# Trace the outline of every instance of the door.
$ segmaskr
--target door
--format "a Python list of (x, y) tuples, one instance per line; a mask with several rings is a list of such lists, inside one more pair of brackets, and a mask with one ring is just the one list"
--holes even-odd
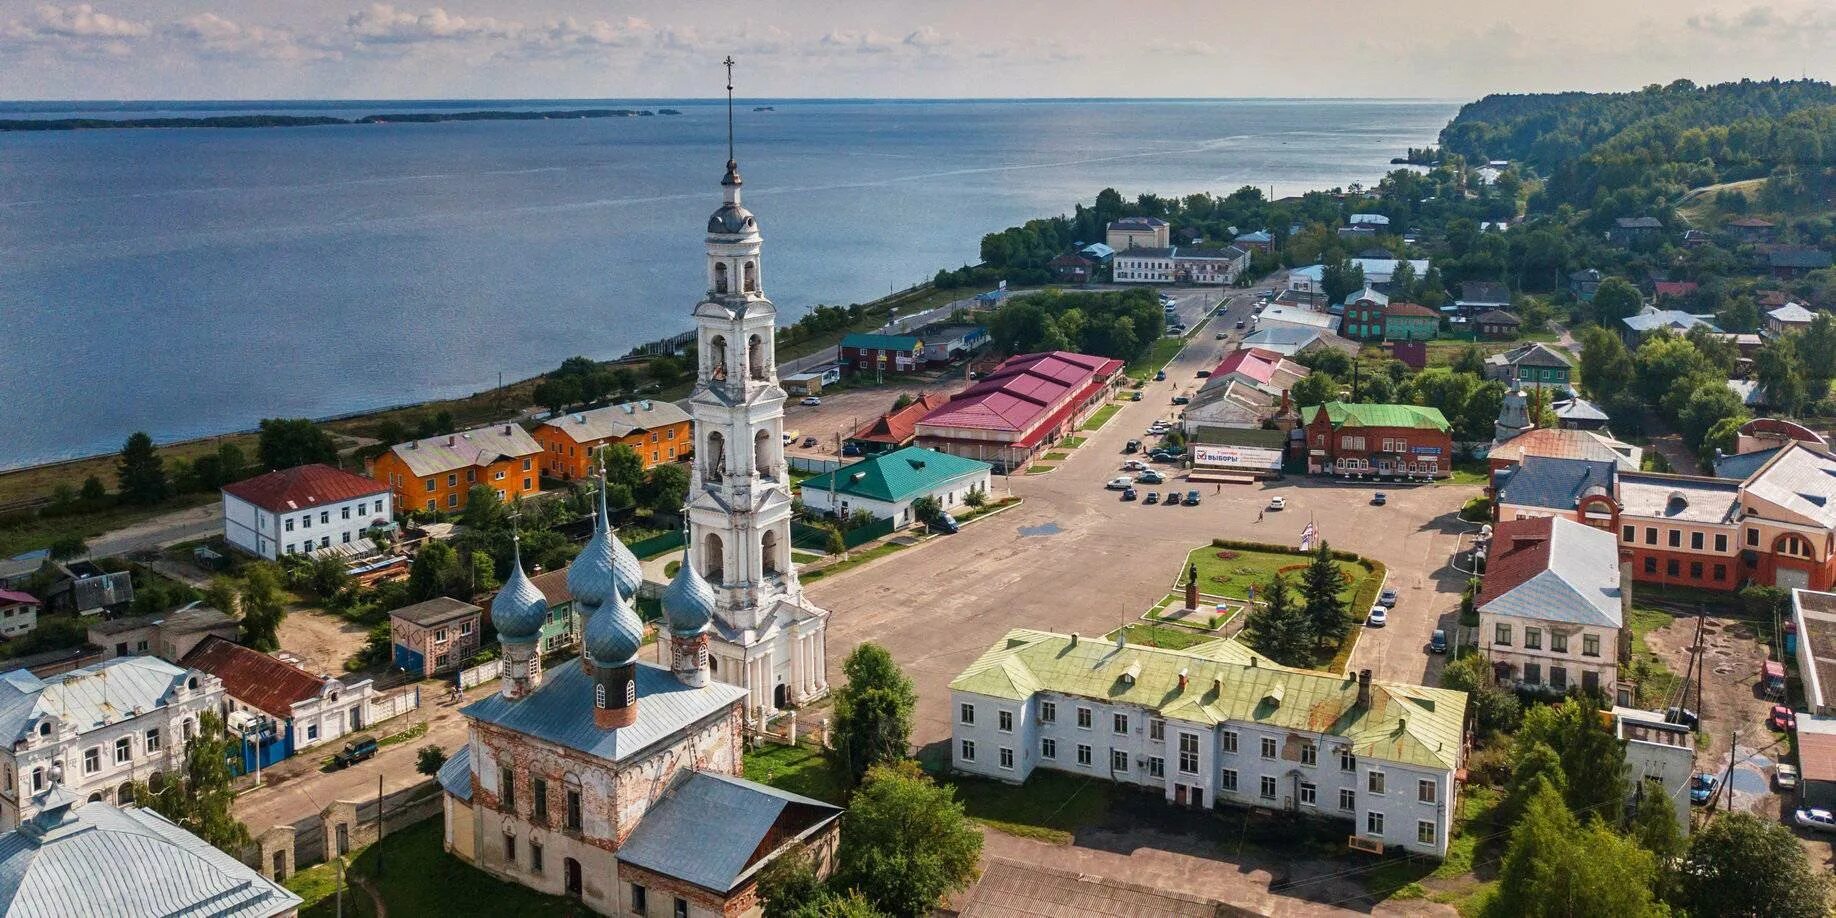
[(1781, 589), (1809, 589), (1809, 575), (1807, 571), (1780, 566), (1776, 569), (1775, 578), (1775, 586)]
[(578, 897), (582, 891), (582, 884), (581, 865), (575, 858), (565, 858), (564, 865), (564, 890), (567, 895)]
[(789, 703), (788, 692), (788, 686), (782, 683), (775, 686), (773, 697), (775, 707), (781, 709), (787, 708)]
[(1187, 801), (1187, 789), (1185, 785), (1181, 784), (1175, 784), (1175, 804), (1184, 806)]

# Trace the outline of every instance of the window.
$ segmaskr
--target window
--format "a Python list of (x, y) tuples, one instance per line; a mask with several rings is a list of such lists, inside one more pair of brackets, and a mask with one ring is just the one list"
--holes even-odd
[(1691, 533), (1691, 549), (1696, 550), (1701, 550), (1704, 548), (1705, 538), (1704, 534), (1700, 531)]
[(1648, 574), (1655, 574), (1657, 571), (1657, 560), (1653, 557), (1646, 557), (1644, 560), (1644, 571)]
[(1549, 672), (1549, 685), (1554, 689), (1558, 691), (1565, 691), (1568, 685), (1565, 667), (1551, 666)]
[(84, 774), (92, 774), (98, 772), (100, 768), (100, 751), (99, 747), (93, 747), (84, 751), (83, 768)]
[(1090, 708), (1086, 707), (1079, 707), (1077, 710), (1077, 726), (1082, 729), (1090, 729), (1092, 725), (1092, 712)]
[(1425, 845), (1435, 845), (1437, 830), (1435, 823), (1426, 820), (1418, 821), (1418, 843)]
[(1151, 741), (1164, 741), (1165, 721), (1161, 719), (1155, 718), (1149, 720), (1149, 737)]
[(1351, 751), (1347, 750), (1340, 753), (1340, 767), (1342, 771), (1349, 772), (1356, 772), (1357, 760), (1355, 755)]
[(161, 733), (159, 728), (152, 728), (145, 732), (145, 750), (150, 753), (159, 751), (161, 747)]
[(1723, 581), (1726, 577), (1726, 566), (1723, 564), (1716, 564), (1713, 568), (1713, 580), (1718, 581)]
[(1048, 737), (1041, 740), (1041, 757), (1047, 759), (1056, 759), (1056, 740)]
[(1716, 534), (1714, 542), (1714, 550), (1719, 553), (1727, 551), (1727, 536), (1724, 534)]
[(1432, 804), (1437, 802), (1438, 794), (1438, 786), (1435, 781), (1427, 779), (1418, 780), (1418, 802)]
[(998, 712), (998, 729), (1002, 732), (1012, 732), (1013, 728), (1013, 715), (1012, 711), (1002, 710)]
[(1384, 829), (1384, 815), (1379, 812), (1369, 812), (1367, 816), (1366, 834), (1370, 836), (1381, 837)]
[(689, 905), (686, 899), (678, 896), (674, 900), (674, 908), (673, 910), (674, 918), (689, 918)]
[(1622, 541), (1631, 542), (1635, 541), (1635, 527), (1630, 525), (1622, 526)]
[(516, 863), (516, 841), (515, 836), (507, 832), (503, 835), (504, 852), (504, 856), (506, 863), (512, 864)]
[(1526, 663), (1524, 670), (1524, 677), (1522, 681), (1526, 684), (1533, 685), (1541, 684), (1542, 680), (1541, 669), (1541, 664), (1537, 663)]
[(122, 764), (130, 762), (132, 757), (131, 738), (126, 736), (116, 739), (114, 759), (116, 764)]
[(1759, 534), (1757, 530), (1749, 528), (1746, 532), (1746, 544), (1749, 546), (1758, 546), (1759, 542)]
[(1495, 623), (1494, 644), (1500, 646), (1510, 646), (1512, 642), (1511, 626), (1509, 624)]
[(1356, 807), (1356, 795), (1354, 790), (1350, 789), (1341, 789), (1339, 792), (1339, 809), (1343, 811), (1355, 811)]
[(1657, 529), (1654, 527), (1645, 527), (1645, 542), (1649, 545), (1657, 545)]
[(1277, 754), (1277, 746), (1276, 742), (1273, 738), (1263, 737), (1260, 742), (1260, 753), (1262, 758), (1267, 759), (1274, 759)]
[(342, 542), (349, 544), (352, 540), (352, 535), (348, 530), (342, 534)]
[(1317, 806), (1317, 789), (1314, 784), (1304, 783), (1299, 784), (1299, 800), (1302, 805), (1311, 806)]
[(1667, 536), (1668, 546), (1675, 548), (1681, 547), (1681, 531), (1673, 528), (1667, 531)]
[(1235, 792), (1238, 788), (1238, 774), (1236, 770), (1232, 769), (1222, 769), (1220, 776), (1220, 788), (1226, 791)]
[(1300, 758), (1301, 764), (1309, 766), (1317, 765), (1317, 745), (1310, 741), (1304, 741), (1301, 746), (1300, 753)]
[(449, 473), (447, 480), (447, 484), (450, 488), (456, 486), (457, 482), (457, 473)]
[(1234, 754), (1238, 751), (1238, 734), (1234, 731), (1225, 731), (1222, 735), (1222, 752)]
[(1524, 648), (1528, 650), (1540, 650), (1542, 645), (1540, 628), (1525, 627), (1524, 636)]
[(1091, 747), (1086, 744), (1078, 744), (1076, 752), (1076, 759), (1078, 765), (1087, 767), (1091, 765), (1092, 761)]
[(435, 643), (447, 641), (447, 632), (444, 628), (435, 630), (434, 639)]
[(1164, 758), (1152, 755), (1149, 759), (1149, 773), (1152, 778), (1165, 778), (1165, 762)]
[(1129, 762), (1127, 752), (1122, 750), (1112, 750), (1111, 757), (1111, 771), (1119, 773), (1126, 773), (1129, 769)]
[(539, 874), (543, 872), (543, 849), (541, 844), (532, 841), (530, 845), (530, 867), (533, 872)]
[(500, 766), (500, 798), (503, 810), (515, 811), (515, 792), (514, 773), (510, 766)]
[(1039, 707), (1039, 719), (1041, 723), (1055, 723), (1056, 715), (1056, 703), (1049, 701), (1041, 701)]
[(1182, 732), (1179, 736), (1179, 771), (1184, 774), (1197, 774), (1199, 769), (1199, 738), (1197, 734)]
[(456, 507), (458, 503), (458, 495), (455, 493), (447, 495), (447, 505), (449, 508)]
[(43, 790), (45, 773), (44, 768), (35, 768), (32, 773), (32, 789), (35, 793)]
[(1568, 635), (1563, 633), (1551, 632), (1551, 651), (1557, 653), (1568, 653)]
[(566, 820), (565, 825), (567, 829), (577, 831), (581, 829), (582, 819), (582, 800), (581, 791), (570, 788), (566, 793)]
[(999, 766), (1003, 769), (1012, 770), (1014, 767), (1014, 757), (1013, 748), (1004, 748), (999, 749)]
[(975, 722), (975, 710), (973, 704), (964, 703), (960, 705), (960, 722), (966, 725), (973, 725)]
[(1385, 773), (1378, 771), (1373, 771), (1369, 773), (1367, 780), (1367, 789), (1370, 793), (1380, 795), (1385, 793)]
[(962, 740), (960, 744), (960, 758), (965, 761), (973, 762), (975, 759), (975, 743), (971, 740)]
[(306, 738), (310, 741), (318, 739), (318, 724), (308, 724), (306, 730)]
[(1260, 796), (1265, 799), (1275, 799), (1277, 792), (1277, 782), (1275, 778), (1271, 776), (1264, 776), (1260, 778)]
[(430, 491), (435, 489), (437, 485), (435, 478), (427, 478), (424, 483), (424, 489)]
[(532, 778), (532, 805), (534, 821), (541, 824), (546, 824), (548, 820), (548, 806), (547, 781), (542, 778)]
[(295, 530), (295, 519), (289, 518), (284, 521), (284, 531), (291, 532)]
[(1676, 559), (1670, 559), (1666, 565), (1666, 569), (1667, 575), (1672, 577), (1679, 576), (1680, 572), (1680, 562)]
[(647, 912), (647, 890), (643, 886), (633, 883), (631, 887), (631, 899), (632, 909), (635, 914), (642, 915)]
[(470, 635), (473, 631), (473, 623), (468, 621), (460, 624), (459, 629), (461, 635)]
[(1112, 724), (1112, 730), (1115, 734), (1124, 735), (1129, 732), (1129, 720), (1126, 714), (1117, 713), (1113, 715)]

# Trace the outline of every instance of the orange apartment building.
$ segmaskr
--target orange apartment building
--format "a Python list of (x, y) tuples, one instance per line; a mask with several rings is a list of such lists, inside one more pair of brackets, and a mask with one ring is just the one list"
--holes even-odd
[(399, 512), (438, 510), (452, 513), (465, 508), (470, 487), (488, 485), (503, 502), (540, 492), (540, 469), (538, 462), (543, 447), (517, 424), (501, 424), (396, 444), (372, 462), (369, 475), (390, 487)]
[(551, 418), (536, 429), (532, 435), (543, 453), (540, 464), (543, 472), (555, 478), (569, 480), (589, 477), (598, 450), (615, 443), (622, 443), (632, 448), (642, 460), (645, 468), (686, 459), (692, 450), (691, 417), (673, 402), (642, 400)]

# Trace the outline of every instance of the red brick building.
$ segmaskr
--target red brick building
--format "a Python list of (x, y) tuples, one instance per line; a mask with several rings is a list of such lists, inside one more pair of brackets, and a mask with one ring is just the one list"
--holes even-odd
[(1309, 473), (1359, 478), (1444, 478), (1451, 475), (1453, 450), (1449, 423), (1438, 409), (1411, 405), (1356, 404), (1333, 402), (1302, 409), (1305, 457)]

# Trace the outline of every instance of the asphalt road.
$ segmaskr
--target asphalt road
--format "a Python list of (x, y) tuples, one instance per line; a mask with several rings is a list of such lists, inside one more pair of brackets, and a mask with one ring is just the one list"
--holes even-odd
[(160, 515), (89, 540), (89, 556), (97, 558), (123, 556), (222, 533), (222, 509), (219, 500), (204, 505)]
[[(1142, 402), (1130, 402), (1052, 473), (996, 478), (996, 490), (1025, 498), (1020, 506), (812, 586), (808, 595), (833, 612), (829, 633), (831, 682), (840, 682), (840, 666), (849, 650), (865, 640), (886, 645), (917, 685), (919, 704), (913, 741), (921, 746), (949, 739), (947, 682), (1011, 627), (1030, 627), (1098, 635), (1134, 619), (1174, 588), (1187, 551), (1216, 537), (1294, 544), (1310, 517), (1331, 544), (1385, 561), (1402, 598), (1387, 628), (1366, 630), (1353, 656), (1353, 668), (1373, 668), (1381, 678), (1422, 682), (1439, 669), (1424, 647), (1433, 629), (1451, 623), (1464, 575), (1448, 566), (1464, 527), (1453, 515), (1478, 488), (1446, 485), (1386, 488), (1391, 500), (1383, 507), (1370, 506), (1371, 487), (1295, 477), (1263, 485), (1203, 486), (1200, 507), (1165, 507), (1122, 502), (1101, 484), (1119, 473), (1123, 445), (1157, 418), (1173, 416), (1172, 396), (1197, 388), (1197, 370), (1213, 367), (1238, 340), (1233, 324), (1250, 311), (1252, 293), (1234, 294), (1228, 314), (1196, 330), (1189, 345), (1167, 367), (1167, 381), (1147, 385)], [(1288, 509), (1258, 518), (1258, 512), (1275, 494), (1287, 497)], [(1202, 310), (1201, 291), (1186, 291), (1182, 309)], [(1232, 329), (1227, 341), (1214, 338), (1218, 328)], [(1185, 491), (1183, 473), (1167, 485)]]

